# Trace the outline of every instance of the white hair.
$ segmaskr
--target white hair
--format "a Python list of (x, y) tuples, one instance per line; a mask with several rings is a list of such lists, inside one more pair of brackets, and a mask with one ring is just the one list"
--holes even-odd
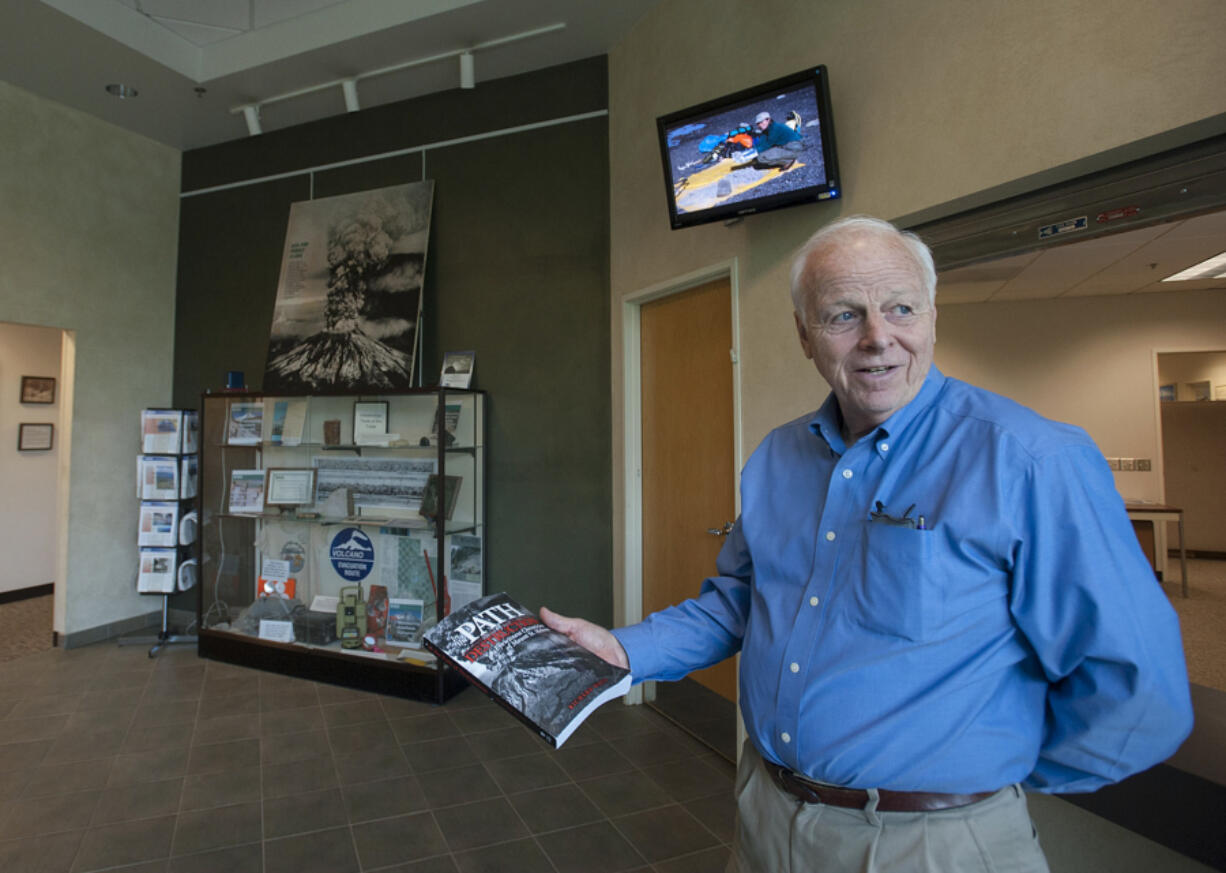
[(935, 303), (936, 281), (936, 270), (931, 252), (927, 245), (914, 233), (900, 230), (889, 222), (871, 216), (858, 215), (840, 219), (822, 227), (803, 244), (794, 257), (790, 273), (790, 282), (792, 301), (796, 311), (804, 315), (803, 304), (807, 293), (813, 289), (815, 271), (810, 267), (810, 259), (820, 248), (836, 246), (840, 238), (868, 233), (899, 242), (915, 262), (916, 268), (931, 303)]

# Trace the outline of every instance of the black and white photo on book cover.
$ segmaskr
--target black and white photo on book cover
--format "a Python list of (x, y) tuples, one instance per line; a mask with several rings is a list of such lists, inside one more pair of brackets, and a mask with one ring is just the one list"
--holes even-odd
[(411, 388), (422, 307), (422, 292), (432, 208), (433, 180), (419, 182), (291, 204), (263, 384), (267, 392), (355, 391)]
[(624, 695), (631, 685), (630, 672), (607, 662), (543, 624), (537, 616), (503, 592), (482, 597), (454, 611), (424, 635), (425, 646), (536, 731), (557, 749), (591, 713), (608, 700)]

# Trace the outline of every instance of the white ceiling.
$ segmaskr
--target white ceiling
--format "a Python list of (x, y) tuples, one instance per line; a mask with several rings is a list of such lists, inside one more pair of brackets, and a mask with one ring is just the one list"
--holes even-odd
[[(185, 150), (249, 136), (247, 124), (236, 108), (325, 83), (356, 77), (359, 105), (365, 108), (460, 86), (459, 52), (472, 49), (476, 83), (607, 53), (658, 0), (3, 0), (0, 4), (0, 79), (172, 146)], [(260, 123), (265, 133), (347, 111), (340, 84), (328, 89), (261, 106)], [(138, 89), (136, 99), (118, 100), (103, 90), (113, 82)], [(368, 73), (440, 55), (444, 57), (394, 72), (364, 77)]]
[(1226, 289), (1226, 278), (1162, 283), (1164, 278), (1226, 250), (1226, 210), (1189, 219), (1123, 232), (947, 271), (938, 277), (938, 304), (987, 302), (1145, 293), (1164, 293), (1197, 289)]
[[(261, 105), (260, 124), (266, 132), (346, 112), (340, 80), (354, 78), (361, 109), (460, 86), (459, 52), (472, 48), (477, 83), (607, 53), (658, 0), (0, 0), (0, 79), (177, 148), (190, 149), (249, 136), (241, 107), (326, 83), (326, 89)], [(1226, 212), (1155, 227), (1143, 228), (948, 271), (939, 278), (941, 304), (1226, 288), (1226, 279), (1161, 284), (1161, 279), (1226, 249)], [(113, 82), (138, 89), (139, 97), (120, 101), (103, 90)], [(424, 58), (426, 63), (382, 75), (364, 75)]]

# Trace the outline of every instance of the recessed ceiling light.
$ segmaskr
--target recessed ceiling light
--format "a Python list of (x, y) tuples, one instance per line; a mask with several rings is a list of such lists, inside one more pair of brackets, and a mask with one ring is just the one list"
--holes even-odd
[(1223, 252), (1177, 273), (1163, 279), (1164, 282), (1226, 278), (1226, 252)]
[(120, 99), (126, 99), (138, 97), (138, 92), (135, 88), (119, 83), (112, 83), (104, 86), (107, 93)]

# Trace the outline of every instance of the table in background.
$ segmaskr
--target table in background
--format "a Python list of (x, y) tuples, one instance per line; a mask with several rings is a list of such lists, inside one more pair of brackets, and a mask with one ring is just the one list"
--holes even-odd
[(1129, 516), (1134, 522), (1139, 521), (1149, 522), (1153, 525), (1154, 535), (1154, 562), (1155, 570), (1161, 573), (1165, 582), (1168, 556), (1165, 522), (1177, 521), (1181, 572), (1181, 588), (1183, 597), (1188, 597), (1188, 581), (1184, 532), (1183, 510), (1178, 507), (1161, 504), (1127, 504), (1126, 508)]

